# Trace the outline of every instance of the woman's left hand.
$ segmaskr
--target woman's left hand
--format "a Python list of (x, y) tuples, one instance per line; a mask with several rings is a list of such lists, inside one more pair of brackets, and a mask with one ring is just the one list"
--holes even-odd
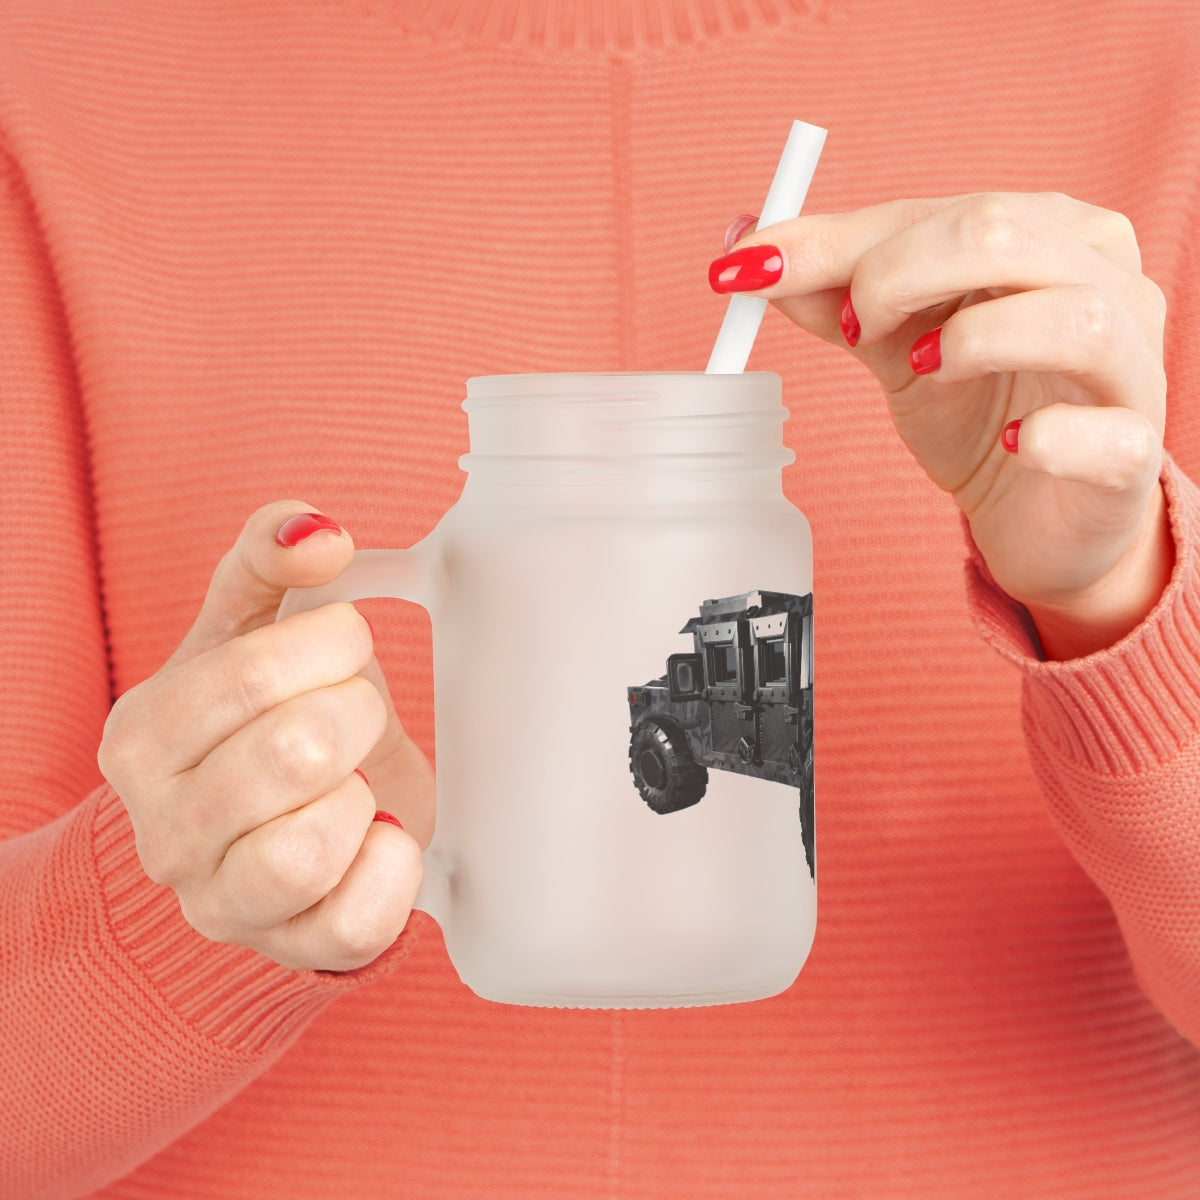
[(1127, 218), (1059, 194), (982, 194), (958, 197), (896, 201), (844, 214), (804, 216), (746, 235), (711, 266), (710, 281), (717, 291), (748, 291), (768, 298), (795, 323), (826, 340), (847, 347), (880, 379), (898, 433), (931, 479), (951, 494), (968, 518), (974, 538), (997, 583), (1030, 610), (1048, 658), (1075, 657), (1111, 644), (1135, 627), (1155, 605), (1170, 575), (1174, 554), (1159, 477), (1166, 398), (1162, 348), (1165, 302), (1160, 288), (1142, 274), (1139, 247)]

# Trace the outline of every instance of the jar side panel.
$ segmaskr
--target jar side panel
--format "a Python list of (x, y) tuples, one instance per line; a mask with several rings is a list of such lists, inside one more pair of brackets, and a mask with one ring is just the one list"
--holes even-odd
[(713, 767), (702, 799), (683, 810), (659, 814), (644, 801), (631, 770), (631, 692), (663, 675), (670, 655), (694, 651), (695, 638), (682, 631), (704, 601), (762, 590), (801, 596), (812, 589), (811, 539), (802, 514), (782, 500), (777, 504), (704, 521), (686, 513), (643, 527), (624, 518), (482, 524), (447, 552), (448, 600), (435, 619), (435, 661), (439, 778), (438, 844), (455, 865), (454, 918), (446, 943), (465, 980), (516, 995), (575, 997), (568, 1003), (648, 1003), (665, 995), (726, 996), (747, 984), (779, 990), (800, 970), (815, 925), (815, 890), (805, 861), (797, 790), (782, 783)]

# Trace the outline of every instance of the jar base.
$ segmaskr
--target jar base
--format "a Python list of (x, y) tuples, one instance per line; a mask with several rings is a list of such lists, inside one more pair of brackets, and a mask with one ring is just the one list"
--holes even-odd
[(751, 1002), (776, 996), (789, 989), (799, 976), (798, 972), (786, 980), (776, 980), (759, 986), (733, 991), (716, 991), (667, 995), (623, 994), (606, 995), (593, 993), (574, 996), (564, 993), (532, 993), (502, 988), (472, 987), (472, 991), (482, 999), (498, 1003), (530, 1007), (565, 1009), (636, 1010), (704, 1007)]

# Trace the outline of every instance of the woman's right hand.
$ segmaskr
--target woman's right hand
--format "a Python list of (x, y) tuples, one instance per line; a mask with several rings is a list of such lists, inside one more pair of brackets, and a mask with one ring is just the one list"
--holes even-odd
[[(350, 603), (334, 603), (275, 622), (275, 613), (286, 589), (324, 584), (343, 572), (353, 553), (352, 539), (339, 527), (296, 501), (281, 501), (256, 511), (215, 571), (202, 611), (177, 651), (157, 674), (124, 694), (112, 708), (99, 752), (100, 769), (128, 808), (142, 865), (150, 878), (175, 890), (185, 919), (211, 940), (247, 946), (290, 968), (341, 971), (366, 965), (390, 945), (406, 925), (421, 878), (420, 846), (433, 832), (433, 780), (429, 763), (401, 727), (374, 655), (372, 629)], [(410, 832), (376, 819), (376, 798), (367, 777)]]

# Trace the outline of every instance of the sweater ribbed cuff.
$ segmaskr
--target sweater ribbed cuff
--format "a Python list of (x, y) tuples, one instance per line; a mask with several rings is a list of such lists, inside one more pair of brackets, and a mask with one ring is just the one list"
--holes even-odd
[(1176, 555), (1172, 576), (1157, 605), (1140, 625), (1111, 647), (1077, 659), (1054, 662), (1042, 661), (1035, 628), (1027, 610), (998, 587), (967, 530), (969, 555), (966, 567), (968, 600), (977, 625), (987, 642), (1023, 672), (1025, 727), (1067, 759), (1102, 774), (1133, 774), (1150, 770), (1168, 760), (1196, 734), (1200, 702), (1200, 591), (1195, 548), (1200, 508), (1200, 493), (1168, 456), (1161, 475)]
[(408, 952), (417, 925), (413, 921), (386, 953), (359, 970), (342, 973), (291, 970), (245, 948), (214, 943), (196, 932), (183, 918), (174, 891), (151, 881), (141, 867), (129, 818), (121, 799), (107, 786), (94, 795), (93, 835), (96, 867), (112, 936), (123, 954), (134, 963), (147, 982), (179, 1016), (202, 1035), (234, 1053), (254, 1058), (275, 1053), (290, 1043), (306, 1024), (338, 995), (389, 972)]

